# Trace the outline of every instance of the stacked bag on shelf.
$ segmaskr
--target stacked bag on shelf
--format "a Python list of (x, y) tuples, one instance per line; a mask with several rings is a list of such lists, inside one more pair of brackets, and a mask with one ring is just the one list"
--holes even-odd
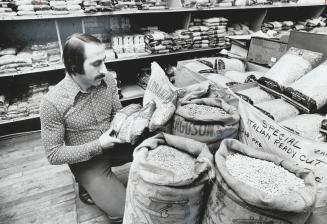
[(180, 29), (182, 30), (177, 30), (171, 34), (172, 37), (174, 41), (176, 48), (176, 50), (181, 49), (188, 49), (192, 47), (192, 43), (193, 43), (190, 33), (185, 29)]
[(97, 11), (98, 3), (97, 5), (98, 1), (94, 0), (83, 0), (83, 9), (85, 13), (96, 13)]
[(7, 111), (8, 103), (6, 100), (6, 97), (4, 95), (0, 95), (0, 122), (1, 124), (1, 120), (5, 120), (6, 119), (6, 115)]
[(207, 31), (209, 39), (209, 47), (215, 47), (213, 48), (219, 47), (217, 48), (222, 48), (226, 47), (225, 36), (227, 35), (226, 30), (228, 19), (221, 17), (214, 17), (212, 18), (204, 19), (202, 20), (202, 24), (207, 27), (208, 27), (208, 31)]
[(146, 46), (146, 50), (153, 54), (168, 53), (173, 51), (174, 49), (174, 44), (172, 36), (162, 31), (156, 30), (155, 31), (151, 31), (146, 33), (144, 37), (144, 39)]
[(31, 116), (39, 114), (39, 108), (43, 97), (48, 91), (50, 87), (48, 83), (40, 83), (42, 84), (38, 84), (30, 85), (28, 88), (27, 107), (29, 115)]
[(54, 0), (50, 0), (50, 5), (52, 10), (52, 14), (55, 15), (64, 15), (69, 14), (68, 5), (66, 1), (64, 0), (56, 1)]
[(250, 29), (248, 25), (240, 23), (237, 23), (233, 24), (227, 28), (227, 32), (229, 36), (242, 35), (249, 35), (254, 32), (251, 30)]
[(27, 51), (30, 50), (32, 57), (33, 67), (36, 68), (40, 68), (56, 64), (61, 62), (61, 56), (59, 48), (59, 45), (57, 41), (52, 41), (54, 42), (40, 43), (39, 43), (31, 45)]
[(188, 28), (189, 34), (191, 37), (192, 43), (192, 47), (195, 48), (208, 48), (209, 46), (209, 36), (208, 34), (209, 28), (205, 26), (192, 26)]
[(17, 7), (17, 13), (19, 16), (32, 15), (36, 15), (36, 13), (34, 9), (34, 5), (32, 4), (33, 0), (17, 0), (15, 3)]
[(0, 17), (15, 16), (18, 14), (14, 11), (13, 12), (13, 7), (15, 6), (13, 1), (9, 0), (1, 0), (0, 3)]
[(32, 68), (32, 64), (31, 57), (25, 55), (20, 53), (17, 54), (17, 48), (11, 47), (9, 48), (5, 48), (2, 50), (0, 50), (0, 74), (5, 74), (12, 73), (20, 71), (28, 70)]

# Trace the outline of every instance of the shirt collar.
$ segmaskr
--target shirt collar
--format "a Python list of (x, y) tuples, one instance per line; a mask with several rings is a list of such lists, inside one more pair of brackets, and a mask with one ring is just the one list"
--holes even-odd
[[(69, 74), (66, 74), (65, 78), (64, 79), (64, 84), (66, 91), (67, 89), (67, 95), (68, 93), (69, 97), (72, 101), (73, 104), (79, 92), (83, 93), (87, 93), (86, 91), (82, 90), (79, 86), (72, 78)], [(106, 88), (108, 84), (106, 78), (104, 78), (101, 83), (101, 87), (102, 86), (104, 85)]]

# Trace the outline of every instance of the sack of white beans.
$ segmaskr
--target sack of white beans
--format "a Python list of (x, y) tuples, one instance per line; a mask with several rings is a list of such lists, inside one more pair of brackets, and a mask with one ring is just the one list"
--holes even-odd
[(123, 224), (171, 224), (175, 223), (184, 224), (196, 224), (201, 222), (206, 201), (204, 197), (209, 187), (209, 181), (215, 176), (214, 172), (213, 157), (205, 144), (193, 140), (167, 134), (163, 133), (159, 134), (142, 142), (134, 151), (133, 156), (133, 161), (130, 170), (129, 179), (126, 191), (126, 200)]
[(323, 54), (321, 53), (311, 51), (297, 48), (291, 47), (277, 62), (265, 75), (258, 80), (259, 83), (269, 88), (278, 92), (282, 93), (287, 86), (293, 83), (315, 67), (316, 67), (322, 58)]
[(304, 106), (312, 112), (318, 110), (327, 104), (327, 91), (321, 91), (327, 89), (327, 61), (326, 61), (308, 73), (298, 80), (293, 83), (287, 88), (286, 88), (284, 93), (289, 97)]
[(236, 107), (228, 104), (224, 101), (218, 98), (204, 98), (200, 99), (191, 99), (188, 101), (181, 101), (177, 108), (173, 120), (172, 134), (193, 139), (207, 144), (210, 150), (213, 151), (218, 148), (222, 139), (227, 138), (235, 138), (238, 132), (239, 122), (240, 118)]
[(295, 162), (284, 160), (277, 156), (256, 150), (236, 140), (231, 139), (227, 139), (222, 141), (219, 149), (215, 155), (216, 177), (208, 202), (202, 224), (231, 223), (254, 223), (303, 224), (308, 218), (311, 212), (315, 199), (316, 189), (314, 176), (312, 171), (298, 166)]

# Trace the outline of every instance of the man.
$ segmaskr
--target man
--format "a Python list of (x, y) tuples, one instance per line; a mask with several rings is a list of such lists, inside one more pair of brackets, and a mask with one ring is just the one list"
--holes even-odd
[(117, 150), (122, 145), (119, 139), (111, 137), (108, 129), (116, 111), (122, 107), (118, 97), (116, 83), (113, 77), (109, 75), (105, 65), (105, 52), (104, 47), (99, 40), (92, 36), (84, 34), (75, 34), (68, 38), (63, 51), (63, 58), (66, 71), (66, 77), (60, 82), (45, 96), (40, 108), (42, 139), (48, 160), (52, 164), (68, 164), (77, 181), (85, 188), (97, 206), (105, 212), (112, 223), (121, 223), (124, 211), (125, 193), (125, 187), (122, 183), (127, 181), (128, 169), (121, 170), (121, 175), (112, 173), (111, 167), (124, 164), (132, 159), (128, 156), (120, 155), (123, 151)]

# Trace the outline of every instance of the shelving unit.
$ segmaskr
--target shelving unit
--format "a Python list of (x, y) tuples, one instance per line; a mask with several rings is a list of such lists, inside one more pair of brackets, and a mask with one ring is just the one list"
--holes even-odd
[[(326, 4), (323, 2), (320, 4), (308, 4), (304, 5), (292, 4), (281, 4), (269, 5), (249, 6), (217, 7), (200, 9), (192, 8), (184, 8), (160, 10), (129, 10), (90, 14), (74, 14), (50, 16), (22, 16), (0, 17), (0, 29), (2, 32), (0, 38), (0, 43), (9, 35), (27, 40), (37, 38), (51, 37), (58, 41), (61, 53), (66, 38), (73, 33), (78, 32), (87, 32), (86, 24), (88, 20), (96, 19), (106, 22), (110, 22), (111, 18), (125, 16), (129, 17), (135, 24), (148, 25), (159, 24), (158, 26), (163, 30), (168, 32), (174, 29), (187, 28), (192, 17), (227, 17), (232, 22), (240, 22), (247, 19), (250, 23), (250, 28), (255, 31), (259, 30), (263, 22), (270, 19), (279, 18), (312, 18), (320, 16), (324, 12)], [(188, 57), (191, 55), (211, 55), (219, 52), (222, 48), (209, 48), (201, 49), (192, 49), (163, 54), (155, 54), (108, 59), (106, 65), (111, 68), (123, 68), (128, 62), (132, 69), (155, 60), (159, 61), (165, 61), (170, 58), (175, 59), (180, 59)], [(4, 74), (0, 74), (0, 79), (4, 80), (15, 79), (20, 79), (24, 77), (40, 77), (44, 80), (55, 74), (60, 78), (64, 76), (64, 65), (60, 63), (51, 66), (20, 72)], [(35, 116), (4, 121), (0, 122), (0, 135), (11, 134), (9, 130), (6, 134), (6, 129), (14, 129), (15, 124), (26, 123), (39, 125), (39, 115)], [(122, 103), (127, 103), (142, 99), (143, 94), (131, 95), (128, 92), (131, 87), (123, 88), (123, 92), (125, 91), (126, 98), (121, 99)], [(134, 79), (130, 76), (125, 79)], [(168, 21), (174, 21), (171, 25)]]

